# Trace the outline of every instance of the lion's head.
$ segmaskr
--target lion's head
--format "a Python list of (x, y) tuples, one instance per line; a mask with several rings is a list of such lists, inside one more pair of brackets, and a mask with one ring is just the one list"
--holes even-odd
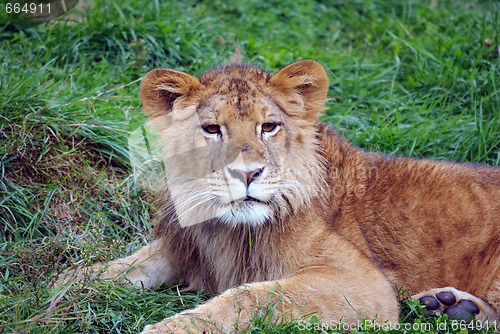
[(171, 198), (167, 211), (174, 208), (181, 226), (191, 225), (214, 218), (233, 226), (240, 224), (259, 225), (275, 219), (280, 219), (310, 204), (313, 197), (319, 195), (324, 168), (320, 155), (315, 123), (324, 105), (328, 89), (328, 79), (322, 66), (311, 60), (302, 60), (288, 65), (278, 72), (271, 75), (255, 67), (241, 64), (232, 64), (210, 70), (198, 78), (174, 69), (155, 69), (147, 74), (141, 85), (141, 101), (154, 126), (161, 134), (163, 150), (166, 160), (166, 194)]

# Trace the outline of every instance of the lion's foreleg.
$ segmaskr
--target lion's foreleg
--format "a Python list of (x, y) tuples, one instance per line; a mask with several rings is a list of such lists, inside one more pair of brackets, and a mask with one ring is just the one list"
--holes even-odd
[(93, 277), (98, 276), (103, 279), (109, 279), (127, 286), (152, 288), (164, 283), (172, 281), (176, 274), (176, 270), (169, 263), (168, 256), (162, 248), (160, 241), (155, 241), (143, 247), (131, 255), (127, 257), (114, 260), (108, 263), (97, 263), (89, 267), (66, 271), (61, 279), (68, 281), (73, 278), (80, 280), (86, 275)]
[(352, 274), (347, 269), (318, 266), (304, 269), (295, 275), (283, 280), (254, 283), (231, 289), (192, 310), (185, 311), (154, 325), (147, 326), (142, 333), (166, 333), (170, 332), (181, 333), (216, 332), (238, 332), (247, 328), (252, 320), (257, 317), (267, 317), (272, 323), (280, 320), (289, 321), (308, 318), (314, 315), (321, 319), (326, 325), (333, 327), (340, 323), (361, 324), (363, 319), (374, 320), (379, 323), (389, 322), (398, 323), (399, 306), (392, 288), (388, 281), (377, 270), (373, 275), (369, 272), (362, 276)]

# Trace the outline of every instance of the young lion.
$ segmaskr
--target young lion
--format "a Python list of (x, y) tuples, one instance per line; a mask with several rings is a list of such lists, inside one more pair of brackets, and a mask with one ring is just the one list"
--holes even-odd
[(328, 78), (322, 66), (311, 59), (293, 62), (273, 75), (239, 62), (212, 69), (198, 78), (173, 69), (157, 69), (148, 73), (141, 85), (141, 101), (155, 128), (160, 132), (166, 161), (165, 181), (160, 194), (162, 202), (152, 242), (129, 257), (112, 261), (100, 276), (104, 278), (124, 278), (129, 285), (150, 288), (176, 280), (188, 283), (189, 287), (223, 293), (192, 310), (183, 312), (154, 325), (147, 325), (142, 333), (194, 333), (206, 331), (238, 332), (246, 328), (254, 316), (270, 313), (274, 320), (282, 318), (292, 319), (314, 314), (327, 324), (352, 323), (365, 319), (397, 324), (400, 311), (394, 286), (402, 286), (415, 293), (431, 312), (461, 319), (500, 320), (500, 168), (476, 165), (389, 157), (357, 149), (317, 120), (326, 100), (328, 89)]

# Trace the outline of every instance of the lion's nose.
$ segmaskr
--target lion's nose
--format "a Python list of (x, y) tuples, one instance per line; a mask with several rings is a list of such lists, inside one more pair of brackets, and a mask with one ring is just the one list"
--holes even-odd
[(264, 169), (263, 167), (261, 168), (257, 168), (253, 170), (248, 171), (244, 171), (239, 169), (235, 169), (227, 168), (228, 171), (230, 175), (234, 178), (239, 180), (245, 184), (248, 187), (253, 180), (262, 174), (262, 173)]

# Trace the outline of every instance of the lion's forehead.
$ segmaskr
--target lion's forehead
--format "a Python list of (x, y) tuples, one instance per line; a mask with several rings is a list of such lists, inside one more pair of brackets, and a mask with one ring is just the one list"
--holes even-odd
[(243, 89), (255, 86), (265, 86), (269, 80), (269, 74), (255, 67), (247, 65), (229, 65), (227, 66), (213, 69), (203, 74), (200, 78), (200, 82), (206, 87), (213, 87), (219, 89), (226, 89), (233, 88)]
[(259, 89), (255, 82), (250, 79), (242, 77), (225, 77), (218, 81), (214, 83), (217, 93), (222, 95), (231, 94), (246, 95), (255, 96), (259, 91)]
[(223, 119), (230, 119), (235, 117), (241, 119), (249, 121), (261, 122), (271, 115), (277, 115), (281, 113), (280, 109), (269, 96), (261, 93), (252, 94), (248, 94), (238, 91), (233, 91), (222, 94), (218, 92), (207, 97), (200, 104), (198, 110), (201, 117), (212, 117), (219, 121)]

